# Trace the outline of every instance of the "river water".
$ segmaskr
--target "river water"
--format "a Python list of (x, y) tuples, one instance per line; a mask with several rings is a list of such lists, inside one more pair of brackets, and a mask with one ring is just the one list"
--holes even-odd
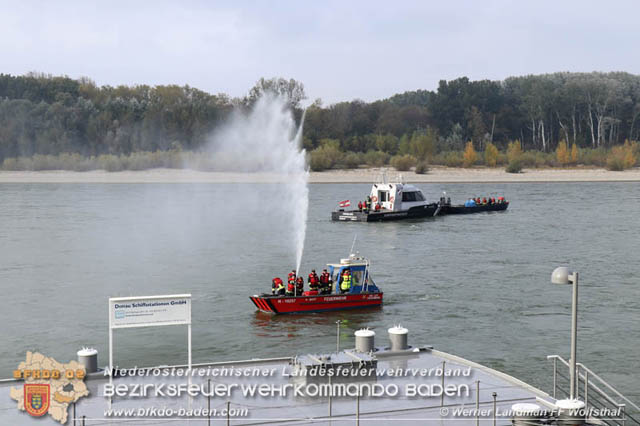
[[(474, 195), (503, 194), (512, 202), (508, 212), (378, 224), (330, 222), (330, 212), (339, 200), (364, 198), (369, 184), (310, 185), (310, 211), (302, 269), (304, 273), (347, 256), (355, 234), (357, 250), (372, 260), (372, 277), (386, 294), (383, 309), (274, 317), (257, 313), (247, 296), (269, 290), (272, 276), (286, 277), (294, 262), (288, 216), (268, 210), (263, 197), (279, 197), (279, 185), (143, 184), (0, 184), (0, 285), (2, 289), (0, 340), (0, 376), (8, 377), (28, 350), (38, 350), (63, 362), (75, 358), (75, 351), (85, 345), (98, 348), (100, 365), (107, 365), (107, 298), (115, 296), (193, 293), (193, 360), (199, 362), (289, 355), (297, 353), (330, 351), (335, 348), (337, 320), (342, 320), (341, 345), (352, 348), (354, 330), (367, 326), (377, 331), (377, 344), (387, 344), (386, 329), (396, 323), (408, 327), (411, 345), (427, 344), (501, 370), (550, 392), (551, 367), (546, 354), (569, 355), (571, 287), (550, 284), (550, 274), (557, 265), (570, 265), (581, 273), (578, 359), (634, 399), (640, 399), (640, 292), (639, 185), (634, 183), (540, 183), (536, 184), (417, 184), (433, 200), (445, 189), (455, 202)], [(116, 331), (115, 359), (122, 366), (186, 363), (186, 333), (183, 326)]]

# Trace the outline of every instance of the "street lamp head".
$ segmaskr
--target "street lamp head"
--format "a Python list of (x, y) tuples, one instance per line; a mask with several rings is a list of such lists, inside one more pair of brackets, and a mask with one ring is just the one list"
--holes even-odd
[(577, 337), (577, 316), (578, 294), (578, 272), (571, 271), (566, 267), (557, 267), (553, 272), (551, 276), (551, 282), (554, 284), (563, 284), (561, 285), (572, 284), (573, 289), (572, 294), (572, 305), (571, 346), (570, 369), (570, 399), (575, 399), (577, 395), (576, 389), (577, 381), (576, 367)]
[(553, 272), (551, 276), (551, 283), (556, 284), (568, 285), (573, 283), (574, 276), (574, 272), (569, 270), (567, 267), (557, 267)]

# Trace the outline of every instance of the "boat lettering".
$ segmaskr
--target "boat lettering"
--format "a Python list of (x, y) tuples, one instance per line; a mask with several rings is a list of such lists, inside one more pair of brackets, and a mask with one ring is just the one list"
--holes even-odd
[(354, 216), (341, 216), (340, 215), (339, 220), (344, 220), (344, 221), (348, 220), (352, 221), (356, 221), (358, 219)]
[(325, 296), (324, 301), (335, 301), (346, 300), (346, 296), (337, 296), (335, 297), (326, 297)]

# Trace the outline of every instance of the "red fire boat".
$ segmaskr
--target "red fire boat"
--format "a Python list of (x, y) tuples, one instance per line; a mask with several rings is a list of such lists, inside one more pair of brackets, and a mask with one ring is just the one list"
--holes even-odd
[[(317, 312), (360, 308), (377, 307), (381, 306), (383, 301), (383, 294), (373, 281), (369, 273), (370, 262), (366, 259), (353, 254), (345, 259), (341, 259), (340, 264), (328, 264), (328, 270), (331, 275), (334, 289), (328, 294), (309, 295), (304, 293), (299, 296), (285, 296), (266, 294), (250, 296), (251, 300), (260, 311), (275, 314), (283, 314)], [(340, 293), (341, 278), (346, 270), (350, 270), (352, 283), (351, 288), (348, 292)]]

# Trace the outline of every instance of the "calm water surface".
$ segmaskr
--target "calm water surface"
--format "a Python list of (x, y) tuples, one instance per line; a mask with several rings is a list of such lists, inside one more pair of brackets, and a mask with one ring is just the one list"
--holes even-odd
[[(385, 292), (385, 306), (380, 310), (273, 317), (256, 312), (247, 295), (269, 290), (272, 276), (284, 277), (294, 262), (287, 214), (268, 205), (282, 193), (279, 185), (0, 184), (0, 285), (2, 289), (0, 340), (0, 376), (7, 378), (28, 349), (41, 351), (62, 361), (75, 358), (75, 351), (85, 344), (99, 349), (101, 366), (107, 363), (107, 297), (189, 292), (193, 294), (193, 362), (240, 359), (332, 350), (335, 346), (336, 320), (344, 320), (341, 336), (343, 346), (353, 346), (352, 332), (366, 325), (378, 331), (378, 344), (386, 344), (386, 328), (399, 322), (410, 329), (410, 343), (430, 345), (504, 371), (549, 391), (551, 367), (545, 355), (557, 353), (569, 358), (570, 287), (550, 285), (551, 270), (565, 263), (580, 271), (579, 360), (637, 400), (640, 365), (640, 241), (639, 237), (640, 185), (633, 183), (555, 183), (551, 184), (418, 184), (432, 200), (444, 189), (456, 200), (483, 194), (505, 194), (512, 203), (508, 212), (378, 224), (330, 222), (330, 212), (338, 200), (363, 198), (370, 185), (310, 185), (310, 211), (302, 269), (305, 273), (346, 256), (356, 233), (358, 251), (372, 260), (372, 276)], [(116, 361), (122, 366), (184, 363), (186, 359), (186, 334), (182, 326), (116, 331)]]

